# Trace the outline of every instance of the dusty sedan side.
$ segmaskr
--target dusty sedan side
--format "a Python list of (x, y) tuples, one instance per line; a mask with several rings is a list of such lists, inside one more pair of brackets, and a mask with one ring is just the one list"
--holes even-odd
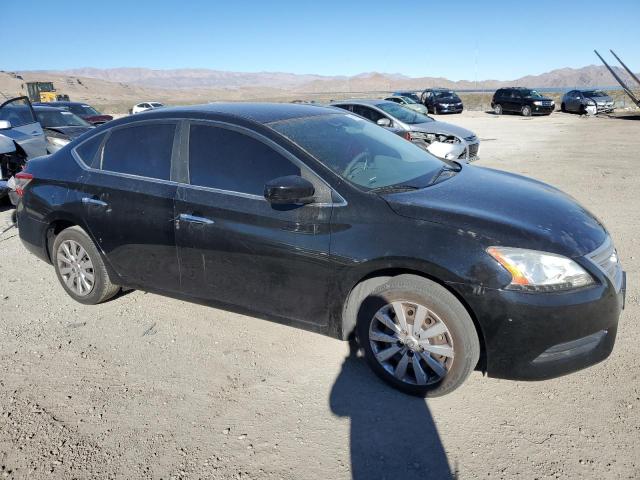
[(28, 249), (53, 266), (63, 289), (78, 302), (94, 305), (115, 296), (122, 285), (197, 300), (345, 339), (356, 336), (372, 369), (389, 384), (413, 395), (443, 395), (459, 387), (475, 368), (500, 378), (541, 379), (565, 374), (603, 360), (611, 353), (624, 300), (625, 276), (605, 226), (567, 195), (541, 182), (460, 162), (440, 160), (398, 136), (355, 115), (333, 108), (285, 104), (215, 104), (160, 110), (122, 119), (95, 129), (50, 156), (32, 160), (17, 177), (22, 198), (17, 207), (20, 238)]

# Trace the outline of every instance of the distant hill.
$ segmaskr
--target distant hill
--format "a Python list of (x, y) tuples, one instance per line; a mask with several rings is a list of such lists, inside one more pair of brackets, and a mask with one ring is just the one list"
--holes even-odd
[[(233, 72), (204, 69), (187, 69), (157, 70), (142, 68), (121, 68), (105, 69), (87, 68), (49, 72), (28, 72), (92, 78), (112, 82), (119, 82), (142, 87), (166, 89), (208, 89), (212, 88), (237, 89), (249, 87), (258, 88), (286, 89), (302, 93), (308, 92), (379, 91), (403, 88), (419, 89), (437, 86), (455, 89), (490, 89), (510, 85), (534, 87), (587, 87), (616, 85), (615, 80), (604, 66), (591, 65), (580, 68), (563, 68), (537, 75), (531, 75), (509, 81), (485, 80), (476, 82), (469, 80), (452, 81), (441, 77), (410, 77), (397, 73), (393, 74), (372, 72), (351, 76), (339, 76), (305, 75), (277, 72), (257, 72), (253, 73)], [(625, 80), (631, 80), (621, 68), (616, 69)]]
[[(477, 82), (467, 80), (453, 81), (440, 77), (413, 78), (400, 74), (369, 72), (353, 76), (298, 75), (289, 73), (272, 72), (242, 73), (200, 69), (155, 70), (140, 68), (95, 69), (91, 68), (57, 71), (0, 72), (0, 98), (26, 95), (26, 81), (52, 81), (59, 92), (69, 95), (72, 100), (87, 102), (108, 112), (125, 114), (134, 104), (144, 101), (159, 101), (169, 105), (204, 103), (215, 101), (286, 101), (306, 99), (322, 102), (355, 96), (377, 97), (397, 89), (418, 90), (437, 86), (459, 90), (480, 89), (492, 90), (509, 85), (564, 88), (617, 85), (609, 72), (603, 66), (588, 66), (579, 69), (566, 68), (555, 70), (539, 75), (523, 77), (512, 81), (484, 80)], [(633, 88), (637, 87), (620, 68), (619, 73)]]

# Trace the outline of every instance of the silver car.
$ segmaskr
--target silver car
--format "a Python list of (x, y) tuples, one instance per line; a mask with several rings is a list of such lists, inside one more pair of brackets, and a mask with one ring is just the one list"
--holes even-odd
[(603, 112), (609, 112), (614, 111), (614, 99), (601, 90), (593, 89), (587, 90), (573, 90), (566, 93), (562, 98), (561, 109), (564, 112), (574, 112), (582, 114), (593, 114)]
[(435, 120), (427, 115), (410, 110), (396, 103), (384, 100), (364, 99), (360, 100), (348, 100), (331, 103), (331, 105), (350, 111), (388, 129), (399, 130), (403, 131), (405, 137), (424, 149), (441, 158), (457, 159), (469, 162), (478, 160), (479, 139), (473, 132), (458, 126)]
[(391, 96), (385, 98), (386, 101), (390, 101), (401, 105), (405, 107), (423, 114), (429, 114), (426, 106), (422, 104), (417, 102), (409, 97), (401, 96)]
[(21, 170), (26, 160), (47, 154), (45, 137), (42, 127), (38, 122), (28, 97), (17, 97), (0, 104), (0, 197), (4, 196), (8, 191), (7, 181), (16, 173)]

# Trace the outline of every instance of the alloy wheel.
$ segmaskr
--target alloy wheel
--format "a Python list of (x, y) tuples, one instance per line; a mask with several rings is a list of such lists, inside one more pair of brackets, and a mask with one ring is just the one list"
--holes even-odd
[(378, 363), (390, 374), (404, 383), (415, 385), (429, 385), (437, 382), (444, 378), (453, 365), (454, 357), (453, 339), (450, 331), (440, 317), (427, 307), (414, 302), (402, 301), (394, 301), (378, 310), (371, 321), (369, 328), (369, 340), (371, 348)]
[(77, 295), (83, 297), (89, 295), (94, 288), (95, 280), (95, 273), (92, 261), (85, 249), (76, 241), (70, 239), (62, 242), (58, 248), (56, 256), (58, 270), (66, 286)]

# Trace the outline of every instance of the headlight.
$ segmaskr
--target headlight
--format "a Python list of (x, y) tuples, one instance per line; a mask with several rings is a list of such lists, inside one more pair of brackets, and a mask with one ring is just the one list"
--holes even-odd
[(56, 137), (49, 137), (49, 142), (54, 145), (60, 147), (67, 145), (70, 141), (71, 140), (67, 139)]
[(537, 106), (540, 106), (544, 103), (541, 101), (534, 101), (533, 104)]
[(564, 256), (538, 251), (518, 248), (494, 246), (487, 248), (487, 252), (511, 274), (512, 280), (506, 288), (514, 290), (520, 290), (530, 292), (546, 292), (559, 291), (578, 288), (592, 285), (594, 281), (590, 274), (574, 261)]

